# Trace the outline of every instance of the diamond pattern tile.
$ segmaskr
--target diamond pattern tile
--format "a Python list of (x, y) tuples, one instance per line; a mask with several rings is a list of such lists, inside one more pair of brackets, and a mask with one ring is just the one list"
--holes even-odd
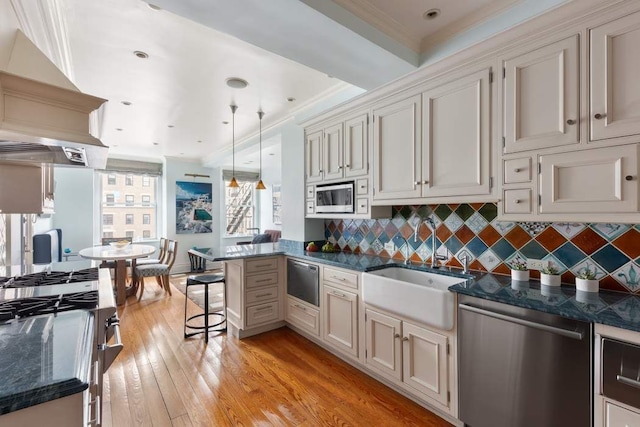
[(586, 258), (574, 266), (570, 270), (576, 277), (580, 274), (588, 270), (595, 274), (597, 279), (601, 279), (606, 275), (606, 271), (596, 262), (589, 258)]
[[(461, 266), (461, 257), (468, 255), (471, 261), (470, 266), (471, 270), (490, 271), (495, 274), (510, 274), (508, 264), (514, 256), (547, 260), (561, 271), (563, 282), (573, 283), (578, 272), (588, 264), (599, 269), (601, 288), (640, 294), (640, 224), (578, 223), (516, 223), (497, 220), (496, 204), (473, 203), (426, 206), (393, 206), (391, 218), (375, 220), (324, 220), (324, 235), (326, 239), (337, 242), (344, 251), (389, 257), (399, 260), (409, 258), (415, 262), (429, 262), (431, 255), (431, 229), (424, 219), (429, 216), (435, 220), (438, 240), (438, 253), (448, 257), (447, 266)], [(398, 250), (387, 253), (382, 245), (393, 240)], [(414, 229), (418, 227), (417, 237), (414, 241)]]

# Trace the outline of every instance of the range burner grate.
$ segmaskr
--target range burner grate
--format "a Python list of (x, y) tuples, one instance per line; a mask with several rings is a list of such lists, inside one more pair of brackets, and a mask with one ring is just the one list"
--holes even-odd
[(98, 306), (98, 291), (88, 291), (83, 292), (42, 297), (37, 297), (5, 301), (0, 302), (0, 322), (43, 314), (54, 314), (60, 312), (78, 309), (92, 309)]
[(97, 280), (99, 277), (98, 268), (90, 268), (71, 272), (43, 272), (7, 278), (0, 278), (0, 288), (15, 288), (54, 285)]

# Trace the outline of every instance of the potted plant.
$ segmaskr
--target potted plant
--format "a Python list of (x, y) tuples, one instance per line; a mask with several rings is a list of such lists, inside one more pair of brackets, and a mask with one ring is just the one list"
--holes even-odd
[(580, 272), (576, 278), (576, 287), (578, 291), (591, 292), (598, 292), (599, 288), (599, 282), (596, 277), (596, 273), (592, 271), (588, 266)]
[(541, 276), (540, 278), (541, 284), (549, 286), (560, 286), (561, 282), (561, 278), (559, 274), (559, 270), (555, 267), (549, 265), (548, 267), (544, 267), (541, 271)]
[(529, 273), (526, 262), (518, 258), (516, 258), (511, 261), (511, 276), (512, 280), (519, 281), (529, 281)]

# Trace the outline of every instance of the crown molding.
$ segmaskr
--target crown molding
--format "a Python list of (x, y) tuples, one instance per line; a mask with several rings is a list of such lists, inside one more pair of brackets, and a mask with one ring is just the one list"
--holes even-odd
[(71, 52), (67, 27), (62, 8), (62, 0), (10, 0), (20, 26), (23, 32), (73, 83), (74, 79)]

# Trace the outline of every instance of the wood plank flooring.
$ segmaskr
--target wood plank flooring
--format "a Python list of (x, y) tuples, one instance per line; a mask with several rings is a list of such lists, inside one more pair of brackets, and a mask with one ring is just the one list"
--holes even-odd
[[(139, 303), (135, 297), (129, 297), (126, 306), (118, 308), (124, 349), (106, 374), (103, 401), (103, 422), (105, 426), (322, 426), (451, 426), (447, 422), (354, 368), (303, 337), (286, 328), (241, 340), (222, 334), (211, 334), (208, 347), (201, 336), (183, 339), (183, 319), (184, 297), (174, 286), (171, 298), (151, 282)], [(189, 300), (189, 312), (197, 313), (200, 309)]]

